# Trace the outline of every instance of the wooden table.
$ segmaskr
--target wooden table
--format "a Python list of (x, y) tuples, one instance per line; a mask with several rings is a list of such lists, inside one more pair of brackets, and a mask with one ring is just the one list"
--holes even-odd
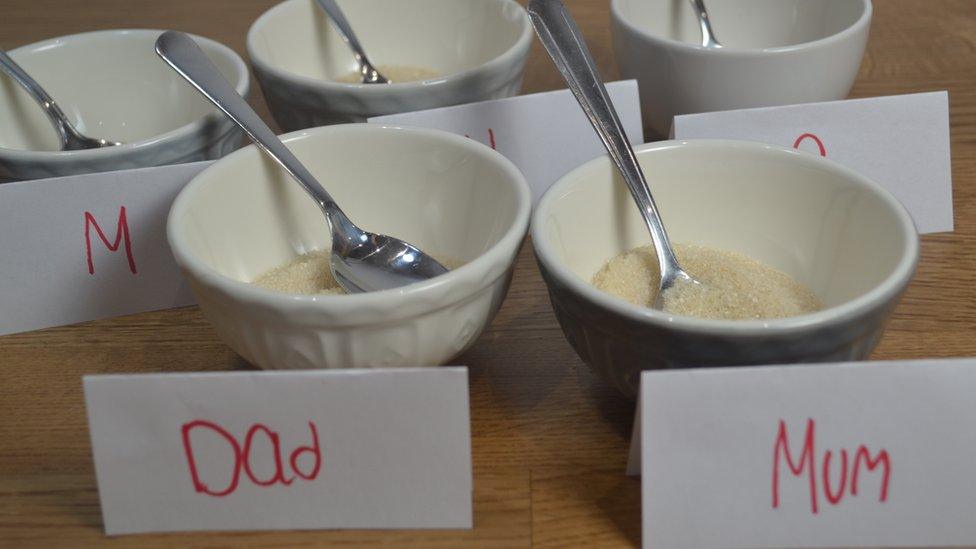
[[(527, 244), (519, 257), (514, 282), (500, 314), (472, 350), (457, 361), (470, 367), (475, 526), (472, 531), (338, 532), (274, 532), (136, 536), (110, 539), (103, 536), (80, 380), (83, 374), (231, 370), (251, 368), (217, 338), (196, 307), (143, 314), (0, 338), (0, 546), (51, 545), (180, 546), (294, 546), (333, 543), (388, 543), (409, 546), (635, 545), (640, 541), (640, 485), (623, 475), (634, 405), (621, 398), (580, 361), (563, 338), (552, 314), (544, 286)], [(868, 51), (851, 96), (858, 97), (950, 89), (956, 232), (923, 237), (921, 265), (876, 354), (878, 359), (976, 355), (976, 289), (976, 0), (877, 0)], [(166, 2), (119, 0), (4, 0), (0, 13), (0, 47), (9, 48), (54, 36), (105, 28), (173, 28), (215, 38), (244, 55), (245, 34), (251, 22), (277, 0), (173, 0)], [(607, 80), (618, 77), (610, 44), (608, 4), (603, 0), (570, 0), (570, 5)], [(536, 42), (527, 66), (524, 91), (529, 93), (565, 87)], [(266, 116), (267, 111), (256, 85), (251, 102)]]

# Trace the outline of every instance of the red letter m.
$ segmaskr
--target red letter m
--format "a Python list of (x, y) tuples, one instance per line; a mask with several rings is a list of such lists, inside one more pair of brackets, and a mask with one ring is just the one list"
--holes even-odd
[(121, 206), (120, 210), (115, 238), (113, 243), (110, 243), (94, 217), (90, 212), (84, 211), (85, 226), (84, 231), (86, 243), (87, 260), (89, 273), (93, 275), (95, 271), (92, 256), (90, 230), (93, 227), (98, 236), (104, 245), (111, 251), (117, 251), (124, 240), (125, 250), (130, 270), (134, 274), (138, 273), (132, 253), (129, 229), (127, 223), (125, 206)]
[(891, 463), (889, 455), (887, 451), (883, 449), (878, 452), (876, 458), (872, 459), (866, 447), (861, 444), (856, 453), (852, 478), (851, 493), (857, 496), (858, 484), (858, 476), (861, 469), (861, 464), (866, 465), (867, 469), (872, 471), (880, 465), (883, 465), (883, 473), (880, 492), (879, 501), (883, 503), (887, 499), (891, 468)]
[(798, 464), (794, 462), (790, 453), (785, 422), (780, 419), (779, 428), (774, 447), (772, 479), (772, 508), (779, 508), (779, 472), (781, 455), (785, 460), (788, 468), (794, 476), (801, 476), (806, 466), (811, 500), (811, 509), (814, 514), (818, 514), (817, 491), (814, 460), (815, 423), (813, 419), (808, 419), (803, 448)]

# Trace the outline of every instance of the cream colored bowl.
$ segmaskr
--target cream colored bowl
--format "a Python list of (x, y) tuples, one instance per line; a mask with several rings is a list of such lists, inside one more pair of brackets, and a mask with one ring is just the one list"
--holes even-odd
[(638, 79), (645, 125), (659, 136), (667, 136), (674, 116), (682, 114), (844, 99), (847, 95), (857, 75), (867, 40), (872, 14), (871, 0), (753, 0), (713, 1), (707, 4), (714, 31), (725, 47), (721, 49), (701, 48), (700, 28), (687, 0), (611, 0), (611, 22), (615, 54), (622, 76)]
[[(90, 136), (124, 142), (122, 146), (76, 151), (61, 151), (57, 134), (43, 111), (25, 91), (10, 78), (0, 72), (0, 181), (31, 179), (207, 160), (222, 156), (239, 146), (242, 134), (235, 124), (220, 113), (156, 56), (153, 46), (160, 30), (106, 30), (55, 38), (14, 49), (9, 54), (50, 93), (79, 130)], [(249, 74), (243, 60), (229, 48), (206, 38), (194, 36), (197, 43), (242, 96), (246, 96), (249, 88)]]
[(470, 139), (439, 131), (355, 124), (318, 128), (285, 135), (284, 141), (335, 198), (352, 220), (367, 230), (396, 235), (435, 255), (465, 262), (463, 266), (435, 279), (394, 290), (353, 295), (292, 295), (258, 288), (247, 282), (305, 252), (330, 247), (329, 229), (321, 211), (302, 189), (252, 145), (235, 152), (200, 173), (178, 194), (168, 218), (168, 239), (173, 252), (203, 311), (224, 341), (251, 363), (268, 369), (345, 368), (440, 365), (469, 347), (493, 318), (507, 292), (514, 259), (527, 230), (531, 201), (527, 183), (514, 165), (495, 151)]
[(623, 182), (605, 157), (590, 162), (565, 175), (546, 192), (532, 217), (532, 240), (556, 315), (566, 336), (582, 359), (628, 396), (635, 396), (641, 369), (858, 360), (867, 357), (879, 341), (886, 322), (914, 272), (918, 256), (918, 238), (910, 215), (890, 193), (853, 171), (818, 156), (780, 147), (735, 141), (703, 140), (682, 142), (661, 142), (636, 148), (672, 241), (699, 244), (742, 253), (781, 270), (809, 287), (827, 307), (822, 311), (797, 317), (762, 321), (708, 320), (674, 315), (634, 305), (596, 289), (588, 283), (607, 260), (626, 250), (650, 243), (648, 232)]
[(513, 0), (342, 0), (338, 1), (374, 64), (418, 67), (436, 70), (441, 76), (422, 81), (382, 85), (341, 83), (336, 80), (357, 68), (351, 51), (341, 39), (324, 12), (311, 0), (287, 0), (264, 13), (249, 29), (246, 45), (257, 77), (276, 122), (286, 131), (328, 124), (365, 121), (367, 117), (459, 104), (517, 95), (532, 35), (526, 11)]

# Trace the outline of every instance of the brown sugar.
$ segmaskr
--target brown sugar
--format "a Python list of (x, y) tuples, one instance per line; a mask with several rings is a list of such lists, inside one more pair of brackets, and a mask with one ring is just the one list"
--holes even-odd
[[(810, 290), (787, 275), (742, 254), (701, 246), (680, 244), (675, 246), (675, 252), (683, 269), (703, 284), (677, 284), (665, 291), (664, 298), (664, 310), (674, 314), (713, 319), (769, 319), (796, 316), (823, 309), (822, 303)], [(652, 307), (657, 296), (660, 277), (657, 259), (653, 247), (648, 245), (630, 250), (613, 258), (594, 275), (592, 284), (603, 291), (637, 305)]]

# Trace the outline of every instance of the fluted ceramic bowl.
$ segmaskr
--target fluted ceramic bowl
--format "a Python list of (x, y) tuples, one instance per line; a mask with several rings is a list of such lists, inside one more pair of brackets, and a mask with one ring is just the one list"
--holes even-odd
[(440, 131), (356, 124), (317, 128), (283, 136), (289, 147), (330, 192), (352, 220), (366, 230), (398, 236), (439, 257), (464, 263), (443, 276), (397, 289), (352, 295), (301, 295), (275, 292), (248, 284), (258, 276), (309, 251), (331, 247), (330, 232), (324, 216), (309, 196), (253, 145), (242, 149), (206, 168), (181, 191), (171, 209), (167, 227), (170, 246), (203, 311), (223, 341), (254, 365), (271, 369), (350, 368), (439, 365), (470, 347), (494, 316), (507, 292), (514, 259), (528, 227), (531, 202), (528, 186), (516, 166), (490, 148), (466, 138)]
[(644, 124), (659, 136), (668, 136), (674, 115), (683, 114), (844, 99), (849, 92), (859, 69), (867, 41), (872, 15), (871, 0), (754, 0), (714, 1), (707, 3), (714, 33), (725, 46), (721, 49), (702, 48), (700, 26), (689, 2), (682, 0), (611, 0), (610, 11), (615, 55), (622, 77), (638, 79)]
[[(26, 92), (9, 77), (0, 72), (0, 181), (23, 180), (208, 160), (222, 156), (240, 146), (242, 132), (155, 55), (154, 42), (163, 30), (100, 30), (56, 38), (13, 49), (9, 54), (48, 91), (79, 130), (89, 136), (124, 142), (121, 146), (75, 151), (61, 151), (57, 133), (42, 110)], [(210, 39), (194, 36), (197, 43), (242, 96), (249, 92), (249, 73), (243, 60), (229, 48)]]
[(311, 0), (287, 0), (264, 13), (249, 29), (246, 48), (275, 121), (286, 131), (328, 124), (365, 121), (367, 117), (460, 104), (516, 95), (519, 91), (532, 34), (526, 11), (512, 0), (338, 0), (373, 64), (419, 67), (437, 71), (441, 76), (421, 81), (378, 85), (340, 82), (336, 80), (358, 68), (349, 48), (340, 38), (325, 13)]
[(886, 322), (913, 275), (918, 257), (918, 239), (911, 216), (889, 192), (853, 171), (815, 155), (781, 147), (735, 141), (703, 140), (640, 145), (637, 153), (673, 242), (699, 244), (745, 254), (788, 274), (811, 289), (825, 305), (825, 310), (796, 317), (770, 320), (708, 320), (675, 315), (632, 304), (596, 289), (588, 282), (608, 260), (629, 249), (650, 243), (648, 232), (623, 182), (605, 157), (590, 162), (565, 175), (546, 192), (532, 217), (532, 240), (554, 311), (566, 337), (582, 359), (628, 397), (636, 396), (640, 371), (648, 369), (860, 360), (867, 357), (879, 341)]

